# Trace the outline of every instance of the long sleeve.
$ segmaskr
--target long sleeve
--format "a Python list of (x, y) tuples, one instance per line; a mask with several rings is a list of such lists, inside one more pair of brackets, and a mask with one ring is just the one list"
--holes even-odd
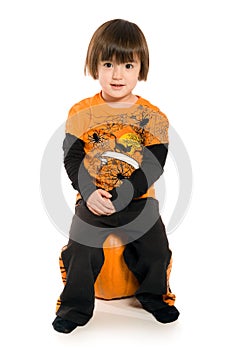
[(85, 156), (84, 147), (84, 142), (80, 139), (71, 134), (67, 133), (63, 143), (64, 159), (64, 165), (69, 178), (71, 181), (73, 188), (79, 192), (84, 200), (86, 201), (90, 194), (96, 190), (96, 186), (94, 184), (93, 179), (90, 175), (86, 169), (83, 164), (83, 160)]
[(130, 202), (133, 198), (137, 198), (141, 196), (146, 193), (148, 189), (153, 183), (157, 181), (162, 174), (163, 173), (168, 151), (168, 144), (158, 144), (154, 145), (145, 147), (143, 156), (143, 160), (140, 168), (136, 169), (129, 178), (123, 179), (120, 187), (115, 188), (111, 191), (113, 203), (117, 211), (124, 209)]
[(166, 116), (155, 106), (142, 98), (130, 109), (122, 109), (112, 108), (105, 104), (99, 94), (91, 98), (86, 99), (76, 104), (70, 109), (66, 125), (66, 137), (63, 143), (65, 168), (74, 188), (79, 192), (85, 201), (96, 189), (101, 188), (112, 193), (112, 200), (124, 198), (129, 197), (129, 201), (134, 198), (138, 198), (147, 193), (147, 191), (162, 174), (167, 154), (169, 123)]
[(158, 144), (154, 145), (145, 147), (143, 155), (143, 160), (140, 168), (136, 169), (128, 179), (131, 183), (133, 187), (134, 191), (133, 197), (136, 198), (141, 196), (146, 193), (149, 187), (160, 178), (164, 170), (164, 166), (166, 161), (168, 150), (168, 144)]

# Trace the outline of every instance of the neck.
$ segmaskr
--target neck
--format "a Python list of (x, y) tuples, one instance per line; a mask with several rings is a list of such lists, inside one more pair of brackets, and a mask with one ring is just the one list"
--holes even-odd
[(117, 108), (126, 108), (130, 107), (136, 103), (138, 99), (138, 96), (132, 94), (126, 98), (110, 98), (101, 92), (102, 99), (109, 105), (112, 107)]

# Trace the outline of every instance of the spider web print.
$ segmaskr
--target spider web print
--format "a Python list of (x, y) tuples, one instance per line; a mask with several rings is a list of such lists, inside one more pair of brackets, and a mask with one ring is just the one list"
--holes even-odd
[[(64, 236), (68, 237), (69, 228), (73, 215), (73, 211), (68, 205), (63, 193), (61, 178), (61, 172), (63, 161), (63, 155), (61, 151), (61, 147), (64, 137), (64, 128), (77, 135), (82, 137), (85, 144), (86, 157), (85, 158), (85, 165), (91, 175), (96, 175), (96, 184), (105, 183), (106, 188), (116, 187), (120, 185), (121, 181), (121, 175), (127, 178), (134, 170), (133, 166), (116, 159), (107, 159), (102, 156), (104, 152), (111, 150), (125, 154), (141, 164), (143, 154), (145, 146), (162, 142), (168, 142), (168, 122), (163, 113), (158, 110), (151, 110), (151, 114), (147, 114), (150, 109), (147, 105), (144, 110), (141, 106), (136, 106), (135, 110), (126, 115), (121, 112), (109, 118), (109, 110), (105, 111), (101, 106), (97, 106), (101, 111), (97, 120), (93, 120), (93, 109), (87, 113), (87, 110), (76, 113), (58, 128), (50, 139), (44, 152), (41, 163), (41, 194), (45, 209), (52, 222), (56, 227)], [(192, 188), (192, 169), (189, 157), (184, 144), (175, 130), (170, 124), (169, 129), (169, 137), (171, 140), (169, 147), (169, 152), (172, 158), (176, 168), (179, 181), (179, 194), (167, 226), (167, 233), (169, 234), (175, 231), (183, 220), (188, 209), (191, 198)], [(160, 210), (165, 192), (165, 183), (162, 179), (162, 186), (160, 190)], [(76, 128), (77, 124), (82, 118), (82, 122), (79, 126), (79, 130)], [(90, 226), (86, 229), (94, 230), (97, 228)], [(131, 137), (126, 137), (127, 133)]]

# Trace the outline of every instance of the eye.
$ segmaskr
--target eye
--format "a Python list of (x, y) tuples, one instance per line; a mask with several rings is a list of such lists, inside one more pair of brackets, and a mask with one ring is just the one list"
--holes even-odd
[(129, 63), (128, 63), (125, 65), (126, 69), (132, 69), (133, 68), (133, 64)]
[(112, 67), (112, 63), (110, 62), (106, 62), (102, 65), (104, 65), (104, 67), (111, 68)]

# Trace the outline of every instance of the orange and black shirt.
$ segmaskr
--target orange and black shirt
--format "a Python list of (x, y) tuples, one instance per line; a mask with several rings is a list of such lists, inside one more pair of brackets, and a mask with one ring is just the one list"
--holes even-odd
[(87, 200), (90, 194), (98, 188), (101, 188), (114, 194), (114, 190), (118, 187), (123, 186), (125, 180), (131, 181), (134, 191), (134, 198), (136, 199), (150, 196), (154, 198), (154, 183), (162, 174), (168, 151), (168, 130), (169, 124), (166, 115), (148, 101), (139, 96), (135, 104), (128, 106), (121, 105), (112, 107), (103, 100), (100, 92), (94, 96), (83, 100), (76, 104), (70, 109), (66, 123), (66, 135), (63, 144), (65, 168), (74, 188), (78, 191), (78, 197)]

